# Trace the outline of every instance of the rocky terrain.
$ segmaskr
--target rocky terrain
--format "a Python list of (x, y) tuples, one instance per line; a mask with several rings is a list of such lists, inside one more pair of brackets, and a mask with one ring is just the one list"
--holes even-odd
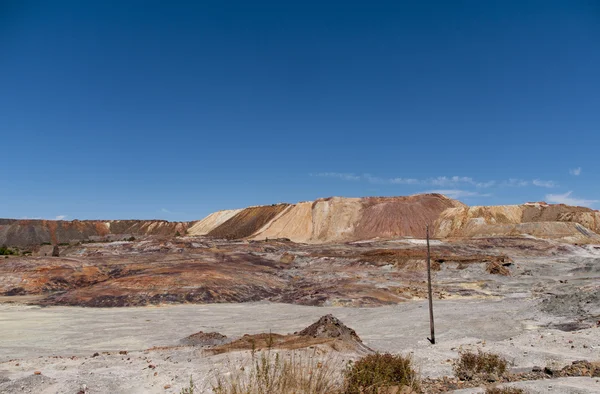
[[(481, 393), (485, 385), (498, 383), (526, 388), (529, 392), (588, 393), (600, 391), (600, 383), (594, 373), (600, 347), (600, 237), (596, 219), (599, 212), (584, 208), (539, 203), (496, 207), (469, 207), (438, 194), (403, 197), (349, 199), (335, 198), (217, 212), (200, 221), (184, 223), (157, 221), (0, 221), (0, 236), (12, 253), (0, 257), (0, 393), (24, 392), (47, 393), (179, 393), (191, 376), (198, 385), (197, 392), (209, 392), (214, 376), (246, 362), (258, 351), (280, 352), (283, 357), (301, 356), (335, 364), (341, 372), (348, 361), (378, 350), (413, 355), (427, 392)], [(499, 354), (510, 362), (511, 376), (494, 382), (467, 382), (453, 375), (452, 364), (462, 349), (481, 349)], [(431, 223), (431, 247), (437, 344), (428, 343), (425, 226)]]
[[(286, 240), (242, 241), (215, 240), (202, 237), (147, 237), (139, 240), (90, 243), (59, 247), (60, 257), (42, 256), (11, 256), (0, 260), (0, 294), (6, 296), (36, 296), (36, 303), (43, 305), (73, 305), (99, 307), (154, 305), (172, 303), (205, 303), (246, 302), (264, 300), (306, 305), (378, 306), (425, 298), (426, 250), (422, 241), (410, 238), (391, 241), (375, 241), (340, 244), (297, 244)], [(572, 253), (590, 253), (595, 250), (593, 246), (568, 245), (546, 240), (521, 238), (490, 238), (458, 241), (432, 241), (432, 267), (441, 281), (435, 290), (438, 298), (461, 296), (488, 296), (503, 292), (510, 276), (535, 284), (539, 279), (522, 261)], [(565, 262), (544, 274), (562, 275), (569, 263)], [(587, 275), (586, 269), (595, 269), (591, 263), (589, 268), (582, 267), (572, 275)]]

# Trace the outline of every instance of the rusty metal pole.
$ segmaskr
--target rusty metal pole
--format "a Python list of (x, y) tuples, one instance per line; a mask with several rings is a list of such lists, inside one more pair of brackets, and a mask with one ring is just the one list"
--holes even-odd
[(432, 343), (430, 344), (435, 344), (434, 317), (433, 314), (433, 296), (432, 292), (431, 271), (430, 251), (429, 232), (429, 224), (426, 228), (427, 252), (427, 266), (428, 288), (429, 310), (430, 320), (430, 324), (431, 338), (426, 338)]

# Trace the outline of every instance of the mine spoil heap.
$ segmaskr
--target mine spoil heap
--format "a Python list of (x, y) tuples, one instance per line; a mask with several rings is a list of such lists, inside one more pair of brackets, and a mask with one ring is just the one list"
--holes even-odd
[(162, 220), (57, 221), (0, 219), (0, 245), (20, 247), (29, 247), (46, 243), (50, 244), (71, 243), (93, 239), (115, 240), (130, 236), (154, 236), (171, 237), (179, 235), (202, 236), (219, 239), (240, 240), (288, 239), (294, 242), (311, 244), (345, 242), (374, 239), (391, 239), (401, 237), (424, 238), (426, 225), (432, 225), (432, 234), (437, 238), (464, 238), (517, 236), (526, 235), (572, 243), (600, 242), (600, 212), (584, 207), (574, 207), (561, 204), (531, 203), (503, 206), (469, 206), (440, 194), (431, 193), (400, 197), (375, 197), (353, 198), (331, 197), (293, 204), (285, 203), (214, 212), (200, 221), (182, 222), (170, 222)]
[(363, 343), (362, 341), (355, 331), (344, 324), (338, 319), (331, 314), (329, 314), (321, 317), (318, 321), (307, 327), (298, 333), (299, 336), (307, 336), (317, 338), (340, 338), (346, 340), (351, 340)]

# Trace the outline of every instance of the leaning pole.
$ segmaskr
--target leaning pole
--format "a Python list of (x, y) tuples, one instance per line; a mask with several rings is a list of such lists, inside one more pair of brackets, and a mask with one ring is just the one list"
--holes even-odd
[(431, 337), (427, 339), (432, 343), (430, 344), (435, 344), (434, 317), (433, 314), (433, 300), (431, 276), (430, 246), (429, 237), (429, 225), (427, 225), (426, 228), (427, 255), (427, 267), (428, 289), (429, 311), (430, 323), (430, 327)]

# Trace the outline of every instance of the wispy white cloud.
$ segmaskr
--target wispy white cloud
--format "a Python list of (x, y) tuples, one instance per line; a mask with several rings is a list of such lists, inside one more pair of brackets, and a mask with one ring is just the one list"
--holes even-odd
[(53, 219), (58, 220), (63, 220), (67, 218), (69, 216), (65, 215), (58, 215)]
[(522, 179), (511, 178), (507, 180), (502, 182), (501, 183), (500, 185), (504, 187), (523, 187), (527, 186), (531, 183), (530, 182)]
[(493, 180), (485, 182), (479, 182), (474, 185), (481, 188), (488, 188), (493, 186), (497, 184), (497, 182)]
[(536, 179), (532, 181), (533, 185), (540, 187), (552, 188), (557, 186), (556, 182), (552, 181), (547, 181)]
[(169, 214), (173, 213), (173, 212), (165, 208), (161, 208), (161, 210), (159, 210), (163, 213), (167, 213)]
[(403, 178), (399, 177), (393, 178), (383, 178), (374, 176), (370, 174), (364, 174), (356, 178), (352, 180), (358, 180), (363, 179), (371, 183), (376, 184), (403, 184), (410, 185), (421, 184), (421, 180), (410, 178)]
[(326, 172), (321, 172), (323, 173), (310, 174), (311, 176), (320, 177), (338, 178), (343, 180), (352, 181), (357, 181), (361, 179), (361, 177), (351, 173)]
[(409, 185), (418, 185), (444, 187), (459, 187), (462, 185), (467, 185), (482, 189), (493, 187), (518, 187), (533, 186), (550, 188), (557, 186), (557, 182), (537, 179), (530, 181), (513, 178), (499, 182), (495, 180), (479, 181), (471, 177), (463, 176), (440, 176), (431, 178), (421, 179), (401, 177), (385, 178), (366, 173), (362, 175), (357, 175), (353, 173), (323, 172), (322, 173), (310, 174), (310, 176), (336, 178), (348, 181), (365, 181), (374, 184)]
[(578, 198), (572, 196), (572, 190), (563, 194), (546, 194), (546, 201), (552, 203), (571, 205), (578, 206), (588, 206), (600, 202), (597, 200), (590, 200)]
[(366, 173), (362, 175), (357, 175), (353, 173), (323, 172), (322, 173), (310, 174), (310, 176), (336, 178), (351, 181), (356, 181), (363, 180), (375, 184), (391, 184), (414, 185), (447, 186), (455, 186), (461, 184), (468, 184), (479, 187), (488, 187), (492, 186), (496, 183), (495, 181), (477, 182), (470, 177), (458, 176), (447, 177), (445, 176), (441, 176), (433, 178), (422, 179), (398, 177), (388, 178), (383, 178)]
[(581, 174), (582, 170), (582, 168), (580, 167), (577, 168), (569, 170), (569, 172), (571, 175), (578, 176)]
[(452, 176), (454, 177), (439, 176), (441, 177), (432, 178), (424, 181), (425, 183), (430, 184), (436, 186), (445, 186), (454, 185), (462, 183), (471, 184), (475, 184), (474, 180), (470, 177)]
[(446, 189), (444, 190), (433, 190), (422, 192), (425, 193), (436, 193), (445, 195), (448, 197), (456, 199), (460, 198), (469, 197), (488, 197), (492, 194), (484, 194), (474, 191), (463, 190), (455, 189)]

